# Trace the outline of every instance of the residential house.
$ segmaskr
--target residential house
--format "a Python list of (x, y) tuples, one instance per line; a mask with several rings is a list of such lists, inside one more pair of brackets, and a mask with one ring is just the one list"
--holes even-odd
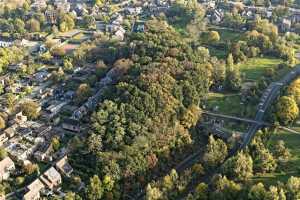
[(15, 137), (9, 140), (9, 141), (5, 148), (12, 159), (13, 159), (20, 164), (23, 165), (26, 161), (37, 149), (44, 141), (45, 140), (41, 137), (33, 137), (32, 135), (28, 135), (26, 136), (21, 136)]
[(54, 5), (56, 6), (57, 10), (61, 11), (62, 12), (67, 13), (69, 12), (71, 8), (71, 4), (66, 0), (55, 0)]
[(48, 119), (49, 120), (53, 119), (61, 110), (63, 107), (64, 106), (68, 104), (68, 102), (55, 102), (55, 103), (51, 105), (45, 109), (45, 113), (43, 113), (43, 117)]
[(49, 143), (42, 145), (34, 154), (34, 158), (39, 161), (45, 161), (43, 162), (52, 161), (52, 157), (51, 155), (54, 151), (53, 147), (51, 143)]
[(23, 67), (23, 63), (19, 63), (15, 64), (11, 64), (8, 66), (8, 70), (15, 72), (20, 71)]
[(125, 37), (125, 34), (126, 32), (124, 28), (121, 27), (114, 33), (113, 38), (114, 38), (118, 40), (123, 41)]
[(21, 164), (25, 162), (23, 161), (26, 161), (30, 154), (26, 145), (21, 144), (12, 142), (10, 142), (6, 148), (7, 151), (10, 156), (16, 161)]
[(0, 161), (0, 181), (5, 180), (7, 180), (9, 177), (11, 172), (15, 170), (15, 166), (13, 161), (9, 158), (11, 157), (8, 157), (4, 158), (4, 159)]
[(40, 11), (46, 9), (47, 5), (46, 1), (44, 0), (35, 0), (31, 5), (31, 9), (35, 10), (36, 11)]
[[(24, 39), (23, 38), (20, 45), (24, 47), (30, 52), (33, 53), (31, 52), (36, 52), (38, 51), (40, 47), (40, 43), (36, 41), (32, 41)], [(38, 40), (40, 40), (40, 38), (41, 40), (40, 35), (35, 35), (34, 34), (33, 39)]]
[(1, 132), (0, 137), (0, 145), (2, 146), (8, 139), (8, 138), (5, 132)]
[(208, 17), (213, 24), (218, 24), (223, 20), (224, 16), (223, 10), (219, 9), (213, 9), (208, 16)]
[(145, 26), (145, 22), (143, 21), (136, 21), (132, 27), (132, 32), (144, 32), (146, 28)]
[(50, 78), (51, 74), (45, 70), (41, 71), (40, 71), (34, 74), (34, 77), (35, 81), (39, 82), (40, 83), (45, 81), (49, 79), (47, 78)]
[(119, 14), (116, 14), (116, 15), (112, 21), (111, 23), (115, 25), (121, 25), (123, 22), (123, 16)]
[(12, 138), (16, 133), (16, 130), (18, 126), (17, 124), (13, 124), (13, 125), (7, 128), (3, 131), (6, 135), (8, 138)]
[(45, 14), (47, 23), (50, 24), (56, 24), (58, 15), (56, 11), (54, 10), (46, 10)]
[(44, 185), (39, 179), (34, 180), (31, 184), (27, 186), (27, 190), (28, 190), (23, 197), (23, 200), (39, 200), (40, 198), (40, 193), (42, 189), (44, 189), (45, 186)]
[(128, 15), (137, 15), (141, 14), (142, 10), (142, 7), (126, 7), (125, 9), (125, 13)]
[(5, 89), (6, 92), (11, 93), (17, 94), (21, 92), (22, 88), (22, 84), (21, 84), (18, 82), (14, 83), (12, 85), (8, 85)]
[(279, 25), (280, 30), (284, 32), (289, 31), (291, 28), (291, 24), (292, 26), (291, 20), (287, 19), (282, 19), (281, 23)]
[(6, 81), (10, 78), (8, 74), (1, 76), (0, 77), (0, 85), (5, 86), (6, 85)]
[(63, 174), (68, 177), (70, 176), (73, 171), (73, 169), (69, 163), (68, 164), (68, 159), (66, 154), (65, 156), (56, 163), (56, 168)]
[(46, 186), (47, 187), (52, 190), (59, 186), (61, 184), (62, 180), (60, 173), (53, 167), (51, 167), (51, 168), (47, 170), (44, 174), (40, 176), (40, 179)]
[(300, 14), (294, 14), (290, 17), (292, 24), (294, 24), (299, 23), (300, 21)]
[(80, 122), (77, 120), (68, 118), (64, 120), (62, 124), (62, 128), (66, 130), (68, 130), (74, 132), (80, 132), (81, 128), (80, 126)]
[(16, 114), (14, 119), (13, 120), (14, 125), (15, 123), (19, 125), (20, 125), (24, 124), (27, 120), (27, 116), (26, 116), (22, 114), (24, 113), (20, 112)]

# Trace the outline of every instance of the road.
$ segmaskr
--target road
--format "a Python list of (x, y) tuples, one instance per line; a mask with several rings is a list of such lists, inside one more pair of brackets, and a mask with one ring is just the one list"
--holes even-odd
[[(247, 147), (247, 146), (260, 128), (267, 124), (263, 120), (266, 111), (269, 107), (280, 94), (281, 89), (288, 85), (300, 75), (300, 66), (298, 66), (290, 72), (279, 81), (271, 83), (269, 87), (265, 90), (260, 100), (260, 102), (257, 108), (257, 112), (254, 120), (248, 119), (247, 118), (247, 122), (253, 123), (248, 130), (244, 135), (242, 144), (229, 153), (228, 158), (235, 155), (238, 151), (243, 149)], [(202, 158), (199, 158), (200, 154), (203, 149), (202, 149), (197, 152), (191, 155), (179, 164), (175, 169), (179, 171), (183, 171), (194, 164)], [(144, 189), (132, 199), (143, 199), (145, 194)], [(244, 119), (236, 117), (231, 117), (237, 120), (245, 121)], [(214, 114), (219, 116), (228, 117), (228, 116), (220, 114)], [(207, 177), (210, 177), (215, 173), (211, 172)], [(191, 191), (192, 187), (186, 191)], [(203, 111), (204, 114), (209, 112)], [(217, 171), (220, 167), (214, 170)]]
[[(259, 122), (263, 122), (263, 119), (265, 115), (265, 113), (270, 106), (276, 99), (280, 94), (280, 90), (291, 83), (295, 79), (300, 76), (300, 66), (298, 66), (286, 75), (279, 81), (271, 83), (270, 85), (265, 91), (263, 95), (260, 100), (260, 102), (257, 109), (256, 115), (254, 120)], [(255, 135), (257, 131), (261, 128), (263, 123), (259, 123), (255, 124), (252, 124), (248, 130), (245, 134), (243, 138), (243, 141), (239, 148), (237, 149), (235, 153), (239, 150), (246, 148), (247, 146)]]
[(258, 121), (251, 119), (244, 118), (233, 116), (223, 114), (215, 113), (207, 111), (202, 111), (202, 114), (206, 114), (207, 115), (216, 117), (220, 118), (229, 119), (237, 121), (240, 121), (250, 123), (258, 124), (262, 123), (264, 125), (268, 125), (267, 123)]
[(298, 134), (300, 134), (299, 132), (290, 128), (282, 126), (278, 126), (274, 124), (269, 123), (262, 121), (258, 121), (251, 119), (239, 117), (228, 115), (223, 114), (215, 113), (208, 111), (202, 111), (202, 115), (203, 114), (219, 118), (222, 118), (232, 120), (244, 122), (249, 123), (260, 125), (262, 125), (268, 127), (276, 127), (283, 130), (293, 133)]
[[(271, 83), (269, 87), (265, 90), (260, 100), (260, 102), (257, 108), (257, 110), (255, 118), (253, 121), (260, 122), (262, 123), (252, 123), (247, 132), (245, 133), (241, 144), (232, 150), (227, 157), (227, 159), (233, 156), (239, 151), (247, 147), (247, 146), (261, 127), (264, 126), (263, 120), (266, 111), (270, 106), (276, 99), (280, 94), (280, 90), (288, 85), (294, 80), (298, 77), (300, 76), (300, 65), (296, 67), (279, 81)], [(216, 173), (221, 169), (222, 165), (218, 167), (217, 167), (207, 174), (204, 178), (202, 182), (211, 181), (212, 176)], [(196, 155), (192, 155), (190, 159), (186, 159), (184, 164), (186, 168), (193, 165), (195, 160)], [(185, 193), (186, 196), (187, 194), (195, 189), (195, 185), (194, 183), (190, 185), (189, 185)]]

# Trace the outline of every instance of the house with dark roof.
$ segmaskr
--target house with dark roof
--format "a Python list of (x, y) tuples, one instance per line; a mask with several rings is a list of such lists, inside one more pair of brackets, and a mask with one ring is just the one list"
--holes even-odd
[(64, 120), (62, 124), (62, 128), (66, 130), (68, 130), (74, 132), (80, 132), (81, 128), (80, 126), (80, 122), (77, 120), (69, 118), (68, 118)]
[(59, 171), (60, 172), (64, 175), (68, 177), (70, 176), (73, 171), (73, 169), (69, 163), (68, 164), (68, 159), (66, 154), (64, 157), (59, 160), (56, 164), (56, 167)]

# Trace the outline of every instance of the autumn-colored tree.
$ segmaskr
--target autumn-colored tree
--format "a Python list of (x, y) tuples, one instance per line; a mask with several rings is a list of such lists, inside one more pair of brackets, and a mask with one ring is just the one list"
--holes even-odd
[(225, 176), (216, 175), (213, 179), (213, 191), (214, 191), (211, 196), (213, 200), (214, 199), (221, 199), (228, 200), (235, 199), (239, 199), (240, 194), (242, 189), (241, 185), (234, 182), (234, 181), (227, 179), (227, 177)]
[(274, 147), (274, 155), (277, 160), (281, 163), (286, 163), (289, 159), (291, 156), (291, 154), (289, 150), (285, 145), (285, 142), (283, 140), (279, 140), (279, 142), (278, 140)]
[(92, 92), (90, 86), (87, 84), (80, 84), (78, 88), (77, 87), (76, 96), (77, 102), (81, 103), (82, 102), (86, 100), (91, 94)]
[(6, 103), (9, 110), (12, 111), (15, 109), (15, 105), (17, 100), (17, 98), (14, 94), (10, 93), (9, 92), (6, 96)]
[(283, 189), (276, 186), (270, 186), (266, 196), (265, 199), (268, 200), (286, 200), (286, 198), (285, 191)]
[(276, 115), (281, 123), (285, 125), (292, 123), (299, 115), (299, 109), (297, 104), (293, 97), (289, 96), (284, 96), (280, 98), (276, 106)]
[(205, 183), (202, 183), (198, 184), (195, 190), (195, 198), (198, 200), (208, 200), (209, 196), (209, 192), (208, 185)]
[(146, 195), (145, 199), (148, 200), (160, 200), (163, 195), (161, 194), (163, 193), (159, 190), (160, 189), (156, 187), (152, 187), (149, 183), (146, 190)]
[(37, 20), (33, 18), (31, 19), (27, 22), (27, 29), (31, 32), (39, 32), (40, 30), (40, 22)]
[(254, 162), (254, 167), (256, 171), (263, 173), (272, 172), (276, 170), (277, 164), (277, 163), (273, 156), (269, 151), (268, 149), (264, 148), (259, 150), (258, 149), (258, 154)]
[(20, 107), (22, 112), (26, 116), (30, 119), (37, 119), (39, 117), (40, 113), (40, 106), (37, 102), (30, 100), (26, 100), (28, 101), (23, 102)]
[(51, 49), (51, 54), (54, 56), (61, 56), (61, 57), (65, 55), (66, 53), (65, 49), (62, 47), (55, 47)]
[(221, 140), (219, 139), (213, 139), (215, 138), (211, 135), (210, 134), (209, 139), (203, 159), (205, 163), (208, 168), (217, 166), (217, 165), (222, 163), (225, 159), (228, 153), (226, 144)]
[(288, 198), (286, 199), (292, 199), (294, 200), (299, 199), (300, 195), (300, 179), (299, 177), (295, 177), (293, 176), (289, 178), (287, 183), (286, 184), (287, 191), (288, 191), (287, 196)]
[(65, 196), (64, 195), (64, 200), (76, 200), (75, 197), (76, 196), (75, 193), (71, 192), (67, 192)]
[(223, 168), (224, 171), (227, 176), (239, 181), (246, 181), (253, 176), (253, 162), (251, 156), (243, 152), (239, 152), (237, 155), (227, 160)]
[(190, 128), (196, 125), (198, 121), (201, 114), (201, 111), (199, 107), (195, 105), (192, 105), (188, 108), (187, 108), (183, 114), (181, 124), (182, 122), (182, 125), (186, 128)]
[(62, 68), (60, 67), (57, 71), (53, 71), (51, 75), (51, 79), (56, 83), (63, 81), (65, 78), (66, 77), (64, 72)]
[(53, 137), (51, 141), (51, 144), (54, 150), (57, 151), (58, 150), (60, 146), (60, 142), (59, 137)]
[(248, 194), (248, 199), (251, 200), (259, 200), (266, 199), (267, 193), (267, 192), (263, 184), (264, 183), (257, 183), (257, 184), (252, 186)]
[(0, 147), (0, 160), (3, 160), (6, 156), (7, 158), (7, 151), (2, 147)]
[(103, 146), (102, 141), (102, 139), (100, 135), (97, 135), (93, 133), (88, 137), (87, 142), (87, 147), (89, 151), (90, 152), (95, 153), (95, 154), (100, 151), (101, 151)]
[(6, 127), (6, 123), (4, 119), (0, 116), (0, 129), (4, 129)]
[(218, 42), (220, 40), (220, 36), (218, 32), (216, 31), (209, 31), (208, 36), (208, 41), (211, 42)]
[(293, 82), (292, 83), (287, 89), (287, 94), (293, 96), (298, 105), (300, 105), (300, 78), (298, 79), (297, 79)]
[(90, 177), (90, 182), (86, 189), (87, 199), (90, 200), (99, 200), (101, 199), (103, 195), (103, 191), (104, 191), (102, 186), (102, 182), (101, 181), (97, 175), (94, 175), (91, 179)]
[(39, 166), (36, 164), (30, 164), (32, 163), (25, 165), (23, 169), (24, 170), (26, 174), (30, 175), (34, 173), (34, 172), (38, 172), (39, 170)]

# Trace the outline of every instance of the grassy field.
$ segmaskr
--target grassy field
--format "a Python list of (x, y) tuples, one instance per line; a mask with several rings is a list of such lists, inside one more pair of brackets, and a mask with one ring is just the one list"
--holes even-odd
[(217, 48), (214, 46), (209, 45), (207, 48), (209, 49), (211, 55), (214, 56), (215, 56), (220, 59), (226, 59), (228, 53), (225, 47), (228, 41), (233, 42), (238, 41), (242, 33), (240, 32), (225, 28), (216, 26), (210, 26), (209, 25), (208, 30), (212, 31), (216, 31), (218, 32), (220, 36), (220, 40), (219, 43), (222, 44), (223, 44), (224, 48), (223, 49), (219, 47), (220, 48)]
[[(250, 105), (246, 105), (241, 102), (241, 95), (239, 94), (231, 94), (215, 93), (211, 92), (211, 94), (210, 92), (206, 101), (206, 110), (210, 110), (216, 113), (240, 117), (253, 118), (256, 109), (252, 106)], [(227, 120), (225, 123), (223, 128), (225, 128), (232, 131), (236, 131), (243, 132), (247, 130), (247, 123), (238, 123), (235, 121)]]
[[(270, 146), (274, 145), (278, 140), (283, 140), (290, 151), (292, 156), (289, 162), (283, 167), (285, 168), (281, 170), (282, 172), (271, 173), (265, 174), (260, 176), (258, 175), (253, 178), (253, 181), (258, 182), (262, 182), (266, 184), (267, 185), (276, 184), (278, 181), (285, 182), (289, 179), (290, 176), (300, 176), (300, 136), (299, 134), (289, 133), (282, 131), (278, 133), (273, 135), (269, 143)], [(300, 133), (300, 127), (295, 127), (292, 129), (299, 131)]]
[[(253, 109), (245, 105), (241, 102), (241, 95), (239, 94), (233, 94), (215, 93), (211, 92), (211, 94), (210, 92), (206, 101), (207, 109), (212, 110), (216, 111), (215, 112), (229, 115), (239, 116), (243, 116), (246, 117), (245, 114), (246, 112), (248, 117), (252, 116), (252, 114), (254, 114), (255, 109)], [(214, 108), (219, 108), (217, 109), (216, 109)]]
[(247, 61), (244, 63), (238, 64), (239, 68), (240, 68), (241, 72), (245, 74), (246, 79), (257, 80), (261, 77), (263, 76), (266, 71), (266, 70), (271, 68), (275, 69), (277, 65), (278, 65), (283, 61), (280, 59), (274, 58), (270, 58), (264, 57), (266, 58), (251, 58)]
[(210, 26), (209, 25), (208, 30), (213, 31), (217, 31), (219, 33), (220, 37), (220, 42), (225, 42), (229, 41), (231, 42), (238, 41), (242, 33), (243, 32), (237, 31), (235, 31), (231, 29), (221, 27), (217, 26)]

